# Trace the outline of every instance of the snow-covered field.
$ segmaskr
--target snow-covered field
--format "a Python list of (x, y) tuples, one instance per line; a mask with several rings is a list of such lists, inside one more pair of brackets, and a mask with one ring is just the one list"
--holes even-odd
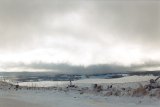
[(136, 107), (158, 107), (160, 103), (159, 99), (146, 97), (141, 98), (131, 97), (116, 97), (112, 96), (108, 97), (85, 94), (81, 95), (77, 93), (73, 92), (68, 92), (68, 93), (56, 91), (15, 91), (13, 92), (1, 92), (0, 99), (0, 107)]
[[(74, 84), (80, 86), (78, 85), (83, 86), (90, 86), (92, 84), (96, 84), (94, 83), (101, 84), (110, 84), (125, 83), (135, 82), (150, 81), (148, 80), (153, 79), (157, 77), (150, 75), (148, 76), (129, 76), (120, 78), (110, 79), (85, 79), (74, 81), (73, 82)], [(56, 86), (65, 86), (69, 84), (69, 82), (67, 81), (43, 81), (39, 82), (22, 82), (18, 84), (22, 86), (41, 87)]]
[[(50, 81), (44, 82), (34, 82), (20, 83), (21, 89), (16, 90), (14, 86), (11, 87), (11, 85), (4, 82), (0, 82), (0, 107), (158, 107), (160, 104), (160, 98), (158, 97), (148, 95), (142, 96), (136, 97), (138, 96), (130, 96), (129, 94), (123, 95), (126, 91), (124, 91), (119, 94), (111, 95), (107, 95), (108, 90), (117, 92), (122, 88), (126, 88), (126, 90), (129, 86), (130, 88), (134, 89), (138, 88), (140, 84), (143, 85), (148, 84), (149, 79), (154, 79), (157, 77), (151, 76), (129, 76), (131, 77), (126, 77), (115, 79), (88, 79), (75, 81), (72, 83), (79, 87), (73, 88), (66, 88), (66, 86), (70, 83), (68, 82), (54, 82)], [(96, 83), (99, 85), (103, 86), (103, 91), (97, 92), (97, 91), (93, 89), (93, 84), (95, 84)], [(107, 86), (111, 86), (109, 85), (113, 85), (113, 88), (107, 89)], [(23, 87), (25, 86), (32, 86), (30, 87)], [(46, 86), (51, 86), (49, 87)], [(155, 91), (154, 89), (153, 92)], [(114, 95), (119, 95), (117, 96)]]

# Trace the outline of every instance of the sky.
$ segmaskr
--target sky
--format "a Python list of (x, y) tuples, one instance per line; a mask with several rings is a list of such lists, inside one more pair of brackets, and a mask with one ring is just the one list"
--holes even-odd
[[(0, 71), (43, 71), (66, 72), (110, 72), (121, 71), (144, 70), (160, 70), (160, 48), (159, 50), (160, 42), (160, 0), (0, 0)], [(91, 70), (87, 69), (91, 68)]]

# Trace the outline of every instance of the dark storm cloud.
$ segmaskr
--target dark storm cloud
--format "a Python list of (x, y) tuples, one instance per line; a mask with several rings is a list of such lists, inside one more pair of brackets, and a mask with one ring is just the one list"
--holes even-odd
[(145, 68), (149, 68), (152, 67), (152, 68), (156, 67), (160, 67), (160, 61), (157, 61), (149, 60), (147, 61), (142, 64), (132, 64), (131, 67), (135, 69)]
[(26, 71), (31, 69), (35, 71), (50, 71), (59, 73), (80, 74), (96, 74), (109, 73), (126, 72), (134, 71), (147, 70), (146, 68), (155, 67), (160, 67), (160, 62), (152, 61), (146, 61), (146, 62), (142, 64), (138, 64), (129, 66), (124, 66), (116, 64), (101, 64), (85, 66), (77, 65), (73, 65), (65, 63), (58, 63), (60, 64), (54, 63), (48, 63), (38, 62), (34, 62), (30, 64), (20, 63), (9, 63), (4, 65), (3, 68), (11, 69), (14, 68), (22, 69), (26, 69)]
[(38, 63), (33, 63), (29, 64), (21, 63), (9, 63), (4, 65), (3, 68), (9, 68), (7, 69), (17, 68), (22, 69), (22, 68), (27, 70), (28, 69), (33, 69), (35, 71), (41, 70), (44, 71), (51, 71), (61, 73), (71, 73), (82, 74), (86, 74), (103, 73), (120, 72), (124, 72), (130, 70), (126, 67), (120, 66), (121, 65), (109, 64), (105, 64), (93, 65), (87, 66), (73, 65), (65, 63), (56, 64), (54, 63), (46, 63), (40, 62)]

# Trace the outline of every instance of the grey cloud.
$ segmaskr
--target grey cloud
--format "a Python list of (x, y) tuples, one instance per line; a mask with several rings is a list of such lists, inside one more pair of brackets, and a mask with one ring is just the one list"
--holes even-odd
[(145, 68), (149, 68), (152, 67), (150, 68), (160, 67), (160, 61), (148, 60), (146, 61), (142, 64), (132, 64), (131, 67), (135, 69)]
[(90, 10), (90, 15), (93, 17), (88, 19), (92, 22), (94, 27), (98, 29), (103, 29), (102, 32), (112, 34), (117, 38), (125, 42), (135, 43), (142, 45), (150, 45), (155, 46), (160, 43), (158, 41), (160, 40), (159, 36), (160, 26), (160, 2), (152, 1), (151, 2), (147, 1), (138, 1), (132, 2), (134, 1), (127, 1), (129, 2), (123, 1), (125, 2), (97, 2), (97, 4), (93, 7)]
[(26, 70), (29, 69), (34, 69), (35, 71), (39, 70), (50, 71), (60, 73), (65, 73), (82, 74), (88, 74), (105, 73), (120, 72), (124, 72), (130, 70), (126, 67), (120, 66), (121, 65), (111, 64), (105, 64), (93, 65), (87, 66), (77, 65), (73, 65), (66, 63), (58, 63), (60, 64), (52, 63), (47, 63), (39, 62), (37, 63), (26, 64), (24, 63), (9, 63), (4, 65), (3, 68), (12, 69), (13, 68), (25, 68)]
[[(43, 46), (44, 42), (43, 40), (47, 35), (51, 35), (51, 39), (57, 39), (54, 37), (61, 35), (61, 41), (67, 41), (63, 38), (68, 36), (72, 38), (75, 43), (71, 46), (66, 43), (57, 43), (56, 47), (65, 50), (65, 52), (72, 53), (76, 54), (75, 49), (84, 51), (88, 51), (88, 53), (93, 58), (102, 54), (98, 53), (106, 53), (106, 57), (108, 55), (106, 50), (114, 45), (118, 45), (119, 42), (123, 43), (127, 46), (131, 44), (136, 45), (140, 45), (143, 49), (147, 48), (147, 53), (152, 47), (152, 50), (159, 50), (160, 36), (160, 2), (156, 0), (151, 1), (139, 0), (135, 1), (129, 0), (122, 0), (121, 2), (117, 0), (86, 0), (23, 0), (0, 0), (0, 52), (7, 50), (12, 50), (16, 52), (20, 50), (31, 49), (36, 49), (40, 47), (47, 48)], [(28, 65), (23, 64), (20, 66), (38, 69), (52, 69), (52, 68), (64, 71), (67, 69), (70, 71), (81, 71), (85, 70), (97, 72), (99, 70), (103, 72), (122, 70), (127, 70), (130, 68), (116, 65), (96, 65), (89, 67), (78, 66), (74, 67), (66, 64), (62, 65), (50, 64), (44, 65), (40, 63), (36, 64), (32, 63), (34, 64)], [(80, 12), (84, 19), (84, 25), (82, 29), (69, 25), (63, 25), (59, 27), (51, 27), (47, 25), (45, 21), (47, 18), (50, 23), (50, 17), (53, 17), (53, 21), (54, 19), (63, 17), (65, 14), (74, 12), (76, 13)], [(92, 47), (93, 49), (94, 45), (92, 44), (98, 44), (98, 48), (94, 49), (97, 50), (92, 56), (92, 50), (90, 53), (88, 50)], [(80, 45), (87, 44), (92, 45), (85, 49)], [(138, 68), (142, 66), (137, 65), (133, 65), (132, 67)], [(51, 44), (51, 48), (54, 50), (55, 44)], [(111, 40), (109, 39), (113, 38), (117, 41)], [(97, 70), (93, 69), (91, 68), (96, 68)], [(146, 66), (147, 64), (142, 65)]]
[(152, 61), (146, 61), (145, 63), (141, 64), (137, 64), (129, 66), (124, 66), (116, 64), (99, 64), (87, 66), (77, 65), (73, 65), (66, 63), (61, 63), (57, 64), (55, 63), (51, 63), (35, 62), (30, 64), (20, 63), (9, 63), (4, 65), (3, 68), (25, 68), (27, 72), (27, 69), (33, 69), (35, 71), (41, 70), (46, 71), (50, 71), (60, 73), (78, 74), (93, 74), (110, 73), (115, 73), (126, 72), (135, 71), (139, 71), (143, 68), (158, 67), (160, 67), (160, 62)]
[(29, 69), (33, 69), (35, 71), (39, 70), (46, 71), (50, 71), (60, 73), (83, 74), (93, 74), (108, 73), (121, 72), (136, 71), (142, 69), (140, 68), (151, 67), (160, 67), (160, 62), (155, 62), (151, 61), (153, 62), (145, 62), (144, 64), (140, 64), (128, 66), (124, 66), (115, 64), (101, 64), (86, 66), (77, 65), (73, 65), (66, 63), (58, 63), (60, 64), (53, 63), (49, 63), (37, 62), (29, 64), (21, 63), (9, 63), (3, 66), (3, 68), (8, 68), (6, 69), (15, 68), (25, 68), (26, 70)]
[[(50, 34), (54, 37), (57, 33), (54, 32), (62, 33), (63, 35), (67, 34), (72, 35), (76, 38), (80, 39), (99, 40), (105, 43), (104, 39), (99, 38), (103, 35), (99, 34), (104, 32), (103, 36), (107, 38), (109, 34), (115, 35), (115, 38), (120, 38), (120, 41), (124, 42), (128, 42), (139, 43), (140, 45), (146, 44), (144, 45), (151, 44), (149, 45), (156, 44), (153, 46), (159, 44), (160, 37), (159, 39), (160, 23), (160, 3), (157, 1), (134, 1), (136, 2), (130, 1), (125, 0), (121, 2), (115, 0), (111, 1), (107, 1), (101, 0), (102, 1), (91, 0), (85, 1), (77, 0), (75, 1), (71, 0), (67, 1), (61, 0), (34, 0), (30, 1), (22, 0), (0, 0), (0, 30), (1, 48), (6, 47), (10, 48), (15, 45), (18, 47), (22, 46), (22, 48), (28, 47), (25, 45), (29, 40), (31, 47), (34, 46), (35, 39), (40, 39), (42, 35)], [(43, 18), (48, 17), (46, 16), (52, 15), (55, 17), (63, 17), (63, 13), (64, 14), (72, 12), (76, 12), (81, 9), (85, 18), (87, 26), (89, 30), (81, 30), (77, 29), (78, 31), (74, 31), (72, 27), (56, 28), (57, 29), (48, 28), (43, 22)], [(96, 30), (97, 33), (93, 32)], [(39, 44), (40, 41), (37, 40)], [(35, 43), (35, 48), (37, 45)]]
[[(77, 6), (75, 1), (75, 3), (63, 1), (51, 0), (34, 0), (30, 1), (22, 0), (0, 0), (0, 48), (3, 49), (9, 48), (10, 49), (16, 49), (18, 46), (18, 49), (29, 47), (34, 47), (34, 43), (37, 41), (39, 42), (36, 45), (35, 43), (35, 48), (39, 43), (40, 41), (37, 40), (39, 40), (49, 33), (50, 32), (52, 32), (53, 37), (56, 31), (56, 29), (54, 32), (54, 29), (48, 29), (46, 25), (45, 24), (44, 20), (46, 17), (50, 17), (50, 15), (53, 15), (55, 17), (60, 17), (57, 15), (62, 14), (62, 15), (73, 10), (75, 11), (78, 7), (78, 4)], [(63, 32), (63, 31), (64, 30), (60, 31)], [(29, 45), (28, 43), (29, 41)]]

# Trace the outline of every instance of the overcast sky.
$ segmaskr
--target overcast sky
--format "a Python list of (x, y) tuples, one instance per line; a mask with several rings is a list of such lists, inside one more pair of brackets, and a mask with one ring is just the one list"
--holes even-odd
[[(115, 68), (120, 66), (126, 70), (140, 69), (159, 69), (160, 65), (160, 1), (156, 0), (0, 0), (0, 71), (13, 71), (20, 70), (18, 71), (29, 70), (42, 70), (61, 71), (61, 65), (66, 65), (71, 67), (72, 71), (77, 72), (74, 68), (91, 66), (106, 65), (105, 71), (112, 71), (112, 69), (108, 69), (108, 67)], [(115, 69), (116, 71), (121, 69)]]

